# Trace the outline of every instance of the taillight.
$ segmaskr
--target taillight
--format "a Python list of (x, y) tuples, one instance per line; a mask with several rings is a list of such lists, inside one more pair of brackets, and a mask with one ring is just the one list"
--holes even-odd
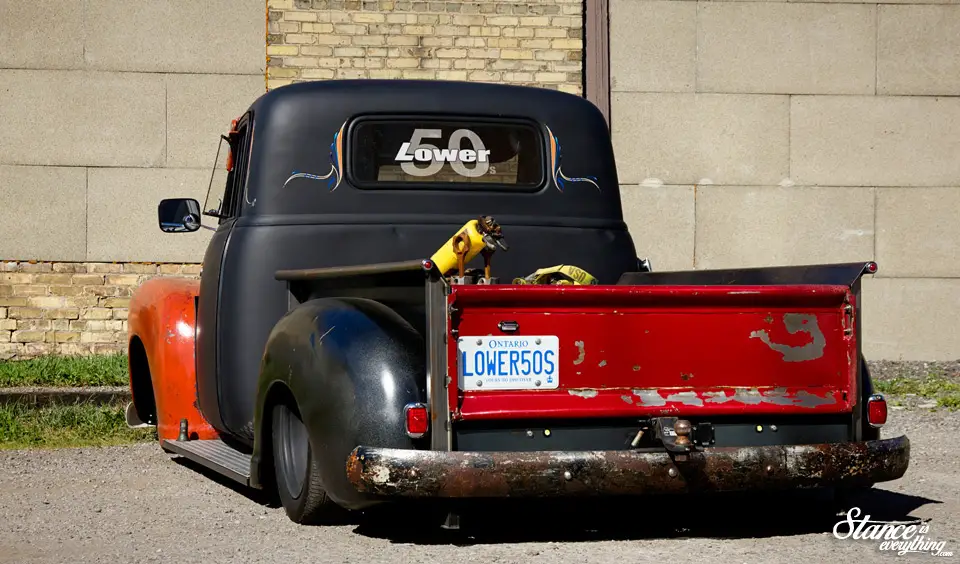
[(407, 435), (413, 438), (421, 438), (426, 434), (429, 428), (429, 421), (427, 408), (425, 404), (419, 403), (413, 403), (405, 405), (404, 412), (405, 428)]
[(887, 406), (884, 397), (878, 394), (876, 394), (869, 397), (867, 401), (867, 419), (869, 424), (873, 427), (877, 428), (881, 427), (886, 423), (887, 417)]

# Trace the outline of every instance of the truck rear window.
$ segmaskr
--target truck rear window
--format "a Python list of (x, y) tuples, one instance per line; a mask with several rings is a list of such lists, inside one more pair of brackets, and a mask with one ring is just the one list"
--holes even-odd
[(534, 188), (541, 184), (544, 177), (543, 141), (539, 130), (528, 124), (506, 122), (502, 123), (452, 120), (432, 121), (401, 119), (366, 119), (355, 124), (350, 133), (348, 163), (355, 184), (360, 187), (405, 187), (427, 183), (439, 185), (483, 184), (489, 187)]

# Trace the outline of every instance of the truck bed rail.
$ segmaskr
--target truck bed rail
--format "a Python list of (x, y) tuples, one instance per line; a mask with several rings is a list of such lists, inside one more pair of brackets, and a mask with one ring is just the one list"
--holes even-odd
[(878, 269), (877, 263), (871, 261), (847, 263), (730, 269), (624, 273), (617, 282), (618, 285), (837, 285), (852, 286), (865, 274), (875, 274)]

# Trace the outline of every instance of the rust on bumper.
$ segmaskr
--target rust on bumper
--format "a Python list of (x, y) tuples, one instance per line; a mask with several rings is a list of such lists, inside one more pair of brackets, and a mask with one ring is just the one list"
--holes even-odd
[(603, 451), (569, 452), (453, 452), (356, 447), (348, 457), (346, 470), (350, 481), (358, 491), (376, 495), (449, 498), (620, 495), (773, 489), (794, 489), (830, 486), (857, 486), (898, 479), (906, 472), (909, 462), (909, 439), (901, 436), (877, 441), (807, 445), (728, 448), (712, 448), (690, 454), (684, 462), (676, 462), (667, 452)]

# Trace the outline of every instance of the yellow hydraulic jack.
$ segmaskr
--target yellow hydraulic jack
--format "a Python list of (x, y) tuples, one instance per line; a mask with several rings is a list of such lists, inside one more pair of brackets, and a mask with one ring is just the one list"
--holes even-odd
[(491, 216), (483, 216), (468, 222), (438, 250), (434, 254), (431, 259), (442, 275), (446, 276), (456, 269), (456, 275), (450, 281), (454, 284), (474, 284), (474, 276), (467, 276), (465, 266), (478, 255), (482, 254), (484, 261), (483, 275), (477, 278), (476, 283), (485, 285), (496, 284), (499, 280), (491, 276), (491, 259), (496, 250), (508, 251), (508, 246), (504, 240), (500, 225)]

